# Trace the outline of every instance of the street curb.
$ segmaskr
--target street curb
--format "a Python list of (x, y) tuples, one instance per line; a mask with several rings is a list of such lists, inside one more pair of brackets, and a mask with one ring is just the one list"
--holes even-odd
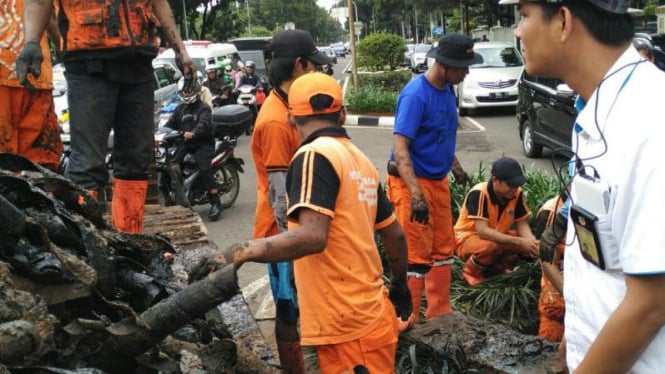
[(349, 125), (377, 127), (387, 127), (391, 128), (394, 127), (394, 117), (384, 117), (366, 116), (349, 114), (346, 117), (345, 125)]
[[(386, 116), (379, 117), (373, 116), (364, 116), (360, 115), (348, 114), (344, 125), (355, 126), (385, 127), (389, 127), (390, 128), (394, 127), (394, 117)], [(349, 77), (346, 77), (342, 85), (342, 90), (345, 97), (347, 88), (349, 84)]]

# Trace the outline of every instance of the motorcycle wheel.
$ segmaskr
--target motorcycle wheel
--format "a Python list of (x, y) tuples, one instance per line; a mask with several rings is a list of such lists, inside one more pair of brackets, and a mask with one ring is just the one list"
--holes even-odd
[(219, 190), (220, 200), (220, 204), (223, 209), (231, 207), (237, 199), (240, 189), (239, 174), (238, 170), (230, 164), (224, 164), (215, 170), (214, 177)]

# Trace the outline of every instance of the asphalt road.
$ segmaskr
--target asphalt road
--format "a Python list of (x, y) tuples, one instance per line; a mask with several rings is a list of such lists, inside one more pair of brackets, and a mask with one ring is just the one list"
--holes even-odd
[[(469, 117), (460, 118), (462, 131), (458, 132), (457, 155), (466, 170), (471, 171), (481, 166), (488, 168), (492, 161), (503, 156), (513, 157), (527, 168), (536, 168), (553, 171), (548, 153), (542, 159), (529, 159), (524, 156), (519, 138), (514, 109), (507, 108), (495, 110), (483, 110)], [(230, 208), (223, 211), (220, 221), (210, 222), (207, 218), (208, 206), (200, 206), (195, 208), (203, 218), (211, 239), (221, 249), (233, 243), (250, 239), (254, 220), (256, 175), (249, 147), (250, 137), (244, 135), (239, 139), (235, 157), (241, 157), (245, 163), (245, 172), (240, 175), (241, 190), (236, 203)], [(272, 345), (272, 325), (271, 321), (274, 317), (274, 307), (270, 293), (265, 264), (247, 263), (239, 271), (239, 282), (248, 303), (268, 341)], [(384, 180), (386, 176), (385, 166), (392, 143), (392, 128), (349, 126), (347, 130), (354, 143), (362, 149), (378, 168)], [(341, 59), (335, 67), (335, 75), (340, 79), (346, 78), (342, 68), (349, 59)]]

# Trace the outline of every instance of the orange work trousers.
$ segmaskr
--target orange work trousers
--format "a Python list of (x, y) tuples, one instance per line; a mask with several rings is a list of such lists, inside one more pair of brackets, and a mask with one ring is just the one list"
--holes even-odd
[(0, 152), (7, 152), (21, 155), (36, 163), (41, 164), (55, 170), (59, 165), (60, 159), (63, 149), (59, 128), (53, 102), (52, 91), (40, 89), (31, 92), (21, 87), (14, 87), (0, 86), (0, 112)]
[(397, 317), (393, 306), (387, 296), (384, 299), (384, 310), (381, 321), (377, 324), (376, 328), (366, 335), (356, 340), (337, 344), (323, 345), (317, 347), (317, 352), (321, 374), (354, 373), (353, 368), (359, 365), (364, 366), (371, 373), (394, 373), (395, 359), (398, 337), (398, 330)]
[(434, 262), (451, 258), (455, 252), (456, 242), (453, 226), (450, 191), (447, 177), (441, 180), (432, 180), (418, 177), (417, 179), (423, 194), (429, 206), (429, 224), (423, 224), (410, 220), (411, 210), (411, 195), (409, 189), (400, 177), (388, 176), (387, 185), (387, 192), (388, 198), (394, 206), (398, 220), (406, 235), (408, 251), (408, 263), (430, 265)]
[[(493, 241), (485, 240), (474, 234), (467, 237), (458, 244), (457, 251), (458, 257), (466, 262), (472, 255), (475, 263), (491, 273), (489, 275), (493, 273), (499, 274), (512, 267), (518, 262), (523, 251), (516, 247), (499, 244)], [(516, 236), (516, 232), (511, 231), (507, 234)]]
[(551, 283), (543, 276), (541, 283), (541, 293), (539, 299), (538, 308), (540, 319), (539, 330), (538, 335), (543, 338), (550, 341), (557, 342), (561, 341), (564, 331), (565, 302), (562, 296)]

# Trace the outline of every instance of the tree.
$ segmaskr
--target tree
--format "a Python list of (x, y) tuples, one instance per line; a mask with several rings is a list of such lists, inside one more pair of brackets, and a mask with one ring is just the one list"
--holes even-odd
[(374, 70), (383, 70), (387, 65), (392, 71), (404, 60), (405, 43), (404, 39), (398, 35), (382, 33), (375, 33), (369, 35), (361, 40), (358, 44), (358, 65), (370, 68)]

